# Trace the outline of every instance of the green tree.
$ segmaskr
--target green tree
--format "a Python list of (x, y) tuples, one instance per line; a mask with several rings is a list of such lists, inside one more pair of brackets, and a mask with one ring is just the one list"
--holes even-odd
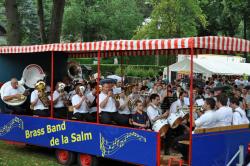
[(28, 0), (24, 1), (19, 1), (18, 4), (19, 9), (18, 9), (20, 17), (21, 23), (22, 39), (21, 45), (22, 44), (26, 45), (29, 44), (33, 44), (40, 43), (41, 41), (39, 34), (39, 26), (38, 17), (36, 11), (36, 5), (35, 1), (31, 0)]
[(197, 35), (197, 25), (198, 23), (204, 27), (206, 26), (206, 18), (201, 9), (197, 0), (152, 0), (151, 3), (153, 4), (154, 8), (150, 17), (150, 22), (146, 24), (141, 26), (134, 37), (135, 39), (150, 38), (168, 38), (173, 37), (192, 36)]
[(64, 18), (63, 33), (63, 39), (73, 41), (79, 40), (84, 41), (104, 40), (117, 39), (129, 39), (133, 36), (135, 28), (143, 21), (143, 16), (140, 11), (135, 0), (130, 0), (129, 3), (125, 0), (112, 0), (108, 1), (104, 0), (94, 1), (86, 1), (72, 0), (66, 5)]
[(20, 21), (20, 17), (18, 11), (18, 7), (16, 0), (5, 0), (5, 10), (7, 21), (7, 40), (9, 45), (17, 45), (21, 44), (22, 38), (20, 26), (21, 25)]

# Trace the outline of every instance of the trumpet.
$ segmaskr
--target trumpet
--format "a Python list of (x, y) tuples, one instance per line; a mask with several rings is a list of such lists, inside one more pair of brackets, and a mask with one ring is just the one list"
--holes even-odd
[(120, 100), (120, 95), (119, 94), (115, 94), (114, 97), (115, 100), (118, 101)]
[[(193, 107), (193, 112), (203, 112), (204, 110), (205, 109), (201, 106), (195, 105)], [(190, 108), (190, 106), (188, 107), (177, 107), (178, 112), (180, 110), (182, 110), (188, 112), (189, 112)]]

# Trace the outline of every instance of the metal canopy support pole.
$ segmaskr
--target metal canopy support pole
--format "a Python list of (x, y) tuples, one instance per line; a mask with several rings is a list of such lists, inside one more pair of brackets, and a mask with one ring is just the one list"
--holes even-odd
[(190, 54), (191, 58), (190, 65), (190, 124), (189, 139), (190, 143), (189, 148), (189, 160), (188, 162), (190, 166), (192, 162), (192, 131), (193, 123), (192, 125), (193, 121), (193, 64), (194, 48), (194, 39), (192, 38), (190, 42), (191, 42)]
[(53, 104), (54, 106), (53, 102), (53, 98), (54, 84), (54, 51), (52, 51), (51, 54), (51, 78), (50, 87), (51, 85), (50, 93), (51, 97), (50, 106), (51, 104), (50, 111), (50, 117), (53, 118)]
[(238, 166), (243, 166), (244, 162), (244, 146), (242, 145), (240, 145), (238, 150), (232, 158), (228, 163), (226, 166), (230, 166), (237, 156), (239, 155), (239, 163), (235, 165)]
[(124, 79), (123, 81), (124, 75), (123, 65), (124, 61), (124, 55), (122, 51), (120, 51), (121, 63), (120, 65), (121, 69), (121, 74), (122, 80), (121, 78), (122, 83), (122, 87), (124, 84)]
[(98, 74), (97, 81), (97, 100), (96, 98), (97, 106), (97, 123), (101, 122), (99, 120), (99, 96), (100, 88), (99, 90), (100, 80), (101, 73), (100, 69), (100, 65), (101, 61), (100, 62), (101, 58), (101, 53), (99, 49), (98, 52), (98, 61), (97, 70)]

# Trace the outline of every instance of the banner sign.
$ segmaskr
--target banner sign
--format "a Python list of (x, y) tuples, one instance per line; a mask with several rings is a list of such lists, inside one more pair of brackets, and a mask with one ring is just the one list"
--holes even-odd
[[(233, 157), (239, 149), (239, 146), (242, 145), (244, 146), (244, 155), (246, 155), (247, 149), (247, 147), (250, 142), (250, 129), (238, 129), (240, 130), (235, 130), (219, 132), (214, 132), (202, 134), (193, 134), (192, 137), (193, 142), (192, 145), (192, 166), (218, 166), (227, 165), (228, 163)], [(233, 163), (230, 165), (236, 165), (239, 161), (239, 157), (237, 157)]]
[(60, 120), (45, 118), (40, 118), (25, 116), (20, 116), (1, 114), (0, 117), (0, 139), (21, 142), (29, 144), (48, 147), (68, 150), (77, 152), (90, 154), (102, 157), (105, 157), (137, 164), (150, 165), (156, 165), (157, 161), (157, 133), (141, 130), (112, 126), (108, 126), (78, 122)]

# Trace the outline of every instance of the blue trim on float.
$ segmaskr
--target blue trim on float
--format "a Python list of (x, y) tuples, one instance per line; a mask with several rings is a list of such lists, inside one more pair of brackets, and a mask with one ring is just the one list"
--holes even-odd
[[(218, 132), (213, 132), (202, 134), (193, 134), (192, 136), (193, 140), (192, 149), (192, 159), (193, 157), (192, 164), (194, 166), (222, 166), (227, 164), (238, 150), (240, 145), (244, 145), (244, 154), (246, 155), (248, 143), (250, 143), (250, 129), (236, 129), (238, 130), (233, 130)], [(238, 158), (236, 158), (236, 159), (232, 165), (236, 165), (237, 161), (238, 163)]]
[(156, 165), (157, 161), (157, 133), (148, 131), (129, 128), (118, 127), (114, 126), (109, 126), (91, 123), (86, 123), (74, 121), (63, 120), (47, 118), (39, 118), (27, 116), (19, 116), (3, 114), (0, 114), (0, 139), (25, 143), (45, 147), (62, 149), (104, 157), (128, 162), (137, 164), (150, 165)]

